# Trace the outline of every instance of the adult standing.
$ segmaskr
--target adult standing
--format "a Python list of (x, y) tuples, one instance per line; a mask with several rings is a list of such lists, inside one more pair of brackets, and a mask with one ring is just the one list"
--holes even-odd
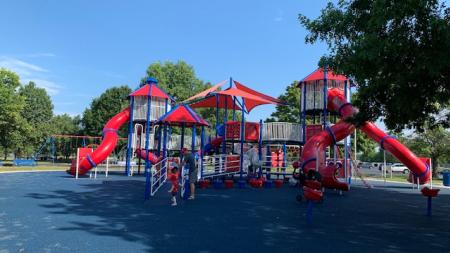
[(197, 182), (198, 178), (198, 170), (196, 162), (195, 155), (191, 152), (190, 152), (185, 148), (184, 147), (181, 151), (183, 157), (182, 164), (183, 167), (186, 166), (188, 167), (189, 175), (188, 173), (189, 178), (190, 190), (190, 195), (188, 199), (191, 200), (195, 199), (195, 183)]

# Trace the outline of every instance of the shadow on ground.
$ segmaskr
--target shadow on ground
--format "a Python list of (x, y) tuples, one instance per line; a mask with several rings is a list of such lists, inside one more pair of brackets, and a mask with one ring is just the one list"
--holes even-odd
[(305, 205), (295, 201), (296, 190), (288, 187), (281, 189), (241, 189), (221, 190), (209, 189), (199, 191), (198, 198), (194, 201), (181, 201), (179, 206), (172, 208), (169, 204), (168, 188), (164, 188), (150, 201), (143, 202), (143, 193), (144, 183), (142, 178), (127, 178), (116, 176), (106, 180), (91, 180), (69, 181), (79, 186), (74, 189), (58, 189), (45, 192), (28, 193), (24, 196), (39, 202), (39, 208), (43, 208), (51, 215), (64, 217), (66, 224), (53, 231), (51, 236), (57, 238), (67, 232), (80, 231), (87, 232), (91, 237), (73, 238), (81, 244), (90, 240), (98, 251), (103, 253), (102, 238), (113, 237), (118, 249), (123, 242), (141, 245), (143, 250), (149, 252), (313, 252), (448, 252), (450, 248), (450, 195), (441, 195), (434, 203), (434, 216), (430, 218), (425, 216), (426, 199), (407, 187), (367, 189), (356, 187), (342, 196), (333, 191), (327, 191), (327, 197), (324, 203), (314, 205), (314, 225), (307, 226), (305, 216)]

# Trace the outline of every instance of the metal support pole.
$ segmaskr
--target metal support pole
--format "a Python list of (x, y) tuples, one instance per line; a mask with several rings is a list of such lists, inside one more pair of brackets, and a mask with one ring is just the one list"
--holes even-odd
[(149, 154), (149, 147), (150, 143), (149, 142), (151, 125), (150, 127), (151, 121), (151, 103), (152, 101), (151, 96), (151, 92), (153, 83), (149, 83), (149, 92), (147, 96), (147, 120), (146, 124), (145, 143), (146, 158), (145, 161), (145, 174), (146, 178), (145, 191), (145, 195), (144, 200), (148, 200), (150, 196), (151, 178), (151, 166), (150, 162), (148, 158)]
[(133, 128), (134, 130), (133, 123), (133, 117), (134, 117), (133, 113), (134, 109), (134, 96), (131, 96), (130, 116), (129, 123), (128, 136), (127, 149), (126, 158), (125, 175), (130, 176), (130, 169), (132, 154), (132, 150), (133, 132)]
[(241, 118), (240, 137), (241, 137), (240, 142), (240, 176), (239, 185), (242, 189), (245, 185), (245, 181), (243, 181), (243, 165), (244, 151), (245, 131), (245, 101), (242, 97), (242, 114)]
[[(263, 133), (262, 135), (263, 129), (263, 122), (261, 119), (259, 123), (260, 129), (258, 145), (258, 156), (260, 163), (262, 160), (262, 139)], [(262, 176), (262, 164), (260, 164), (259, 169), (258, 177), (261, 178)], [(256, 169), (255, 167), (254, 169)]]
[(204, 126), (202, 126), (201, 129), (200, 147), (200, 164), (201, 178), (203, 178), (204, 168), (203, 156), (205, 143), (205, 135)]
[(183, 157), (182, 154), (182, 152), (181, 152), (184, 147), (184, 143), (185, 129), (185, 123), (182, 123), (181, 130), (181, 139), (180, 143), (181, 141), (180, 150), (180, 162)]
[(302, 83), (302, 95), (301, 93), (303, 100), (301, 101), (302, 103), (301, 115), (302, 133), (302, 143), (303, 145), (306, 141), (306, 87), (305, 83)]
[(192, 127), (192, 135), (191, 150), (193, 154), (195, 152), (195, 148), (196, 134), (196, 127), (194, 124)]

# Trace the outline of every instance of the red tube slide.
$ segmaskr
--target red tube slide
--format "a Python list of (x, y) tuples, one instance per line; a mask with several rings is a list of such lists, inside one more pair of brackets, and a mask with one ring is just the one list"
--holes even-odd
[[(101, 143), (95, 151), (84, 159), (80, 161), (78, 175), (84, 175), (92, 168), (103, 162), (114, 149), (116, 145), (118, 140), (118, 136), (117, 132), (120, 127), (129, 120), (130, 116), (130, 108), (128, 107), (116, 115), (108, 121), (103, 129), (103, 139)], [(76, 175), (76, 168), (71, 166), (71, 169), (67, 171), (69, 174)], [(152, 153), (149, 158), (154, 156)]]
[(158, 157), (154, 154), (150, 152), (146, 152), (145, 149), (136, 149), (135, 154), (142, 159), (150, 161), (150, 163), (155, 164), (160, 161), (161, 161), (162, 157), (163, 156)]
[[(318, 169), (323, 178), (322, 183), (324, 187), (334, 188), (344, 190), (348, 190), (348, 185), (337, 180), (335, 174), (337, 168), (333, 166), (327, 166), (325, 163), (325, 151), (326, 147), (341, 140), (352, 133), (355, 127), (351, 124), (344, 121), (345, 119), (354, 115), (357, 111), (346, 99), (342, 91), (335, 88), (328, 91), (328, 109), (339, 113), (343, 119), (332, 127), (328, 127), (323, 131), (309, 139), (305, 144), (301, 159), (301, 167), (306, 172), (312, 169)], [(407, 166), (416, 179), (418, 178), (420, 184), (424, 184), (428, 182), (431, 176), (429, 166), (423, 162), (417, 157), (406, 147), (394, 138), (388, 135), (382, 131), (371, 122), (366, 122), (362, 125), (361, 130), (380, 145), (381, 147), (389, 152)]]

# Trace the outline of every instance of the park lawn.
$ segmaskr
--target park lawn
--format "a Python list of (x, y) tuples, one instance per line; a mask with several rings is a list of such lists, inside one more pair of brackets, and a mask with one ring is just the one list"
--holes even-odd
[[(408, 175), (400, 174), (393, 174), (392, 177), (388, 174), (386, 177), (386, 181), (395, 182), (401, 182), (405, 183), (408, 182), (407, 179)], [(439, 185), (443, 185), (443, 183), (442, 179), (433, 178), (433, 184)], [(379, 176), (374, 176), (366, 177), (369, 179), (385, 180), (384, 179), (381, 175)]]
[(64, 164), (60, 164), (58, 165), (48, 165), (28, 166), (0, 166), (0, 173), (3, 172), (25, 171), (64, 171), (68, 169), (70, 165)]

